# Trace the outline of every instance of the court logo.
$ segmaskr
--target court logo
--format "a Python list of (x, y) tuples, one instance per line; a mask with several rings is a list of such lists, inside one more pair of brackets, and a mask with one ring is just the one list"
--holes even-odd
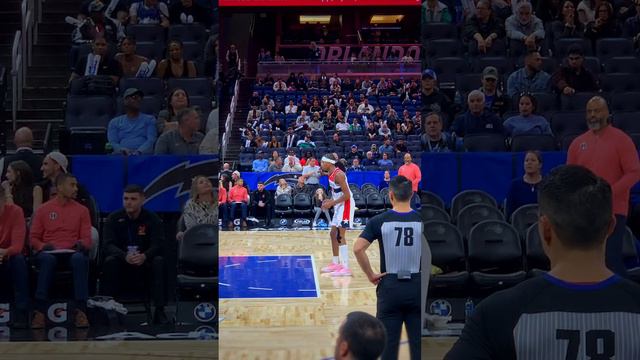
[(430, 313), (433, 314), (441, 316), (449, 316), (451, 313), (452, 309), (451, 304), (447, 301), (443, 299), (438, 299), (431, 303), (430, 308)]
[(48, 315), (49, 320), (55, 323), (63, 323), (67, 321), (67, 303), (53, 303), (49, 308), (47, 312), (47, 317)]
[(168, 169), (153, 179), (145, 189), (146, 198), (145, 203), (149, 202), (164, 192), (173, 188), (177, 188), (175, 197), (178, 198), (186, 194), (190, 191), (192, 179), (196, 176), (201, 175), (205, 176), (210, 179), (215, 179), (218, 172), (218, 159), (211, 159), (192, 164), (188, 161), (182, 162)]
[(210, 322), (215, 318), (216, 312), (215, 306), (211, 303), (200, 303), (195, 307), (193, 312), (194, 316), (198, 321), (203, 322)]
[(9, 342), (10, 340), (10, 336), (11, 332), (9, 327), (7, 326), (3, 326), (1, 327), (0, 328), (0, 342)]
[(8, 303), (0, 303), (0, 323), (6, 323), (10, 321), (10, 304)]
[(214, 328), (213, 327), (204, 325), (206, 326), (201, 326), (196, 329), (195, 332), (198, 336), (197, 338), (201, 340), (209, 340), (217, 338), (217, 334)]
[(66, 341), (68, 337), (68, 331), (66, 328), (62, 327), (53, 327), (55, 328), (51, 328), (48, 332), (48, 340), (53, 342), (56, 341)]
[(294, 224), (299, 225), (309, 225), (311, 224), (311, 220), (307, 219), (303, 219), (299, 218), (294, 220)]
[(287, 225), (288, 222), (287, 219), (280, 219), (279, 224), (285, 226), (283, 225)]

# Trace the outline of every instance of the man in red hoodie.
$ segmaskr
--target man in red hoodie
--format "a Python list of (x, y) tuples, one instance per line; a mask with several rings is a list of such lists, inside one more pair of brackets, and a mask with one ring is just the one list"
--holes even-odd
[[(1, 283), (12, 283), (14, 294), (14, 305), (17, 310), (12, 312), (11, 320), (14, 328), (26, 328), (27, 323), (28, 295), (27, 265), (22, 254), (24, 244), (26, 229), (25, 221), (22, 209), (18, 206), (14, 204), (6, 204), (6, 198), (5, 189), (0, 186), (0, 279)], [(8, 278), (12, 279), (7, 282)]]
[[(67, 261), (73, 273), (74, 295), (76, 306), (74, 317), (74, 323), (76, 327), (89, 327), (86, 315), (86, 303), (88, 296), (88, 251), (91, 247), (91, 222), (89, 212), (86, 207), (75, 201), (78, 190), (78, 183), (75, 177), (68, 173), (62, 173), (56, 179), (57, 196), (43, 204), (36, 212), (31, 228), (31, 245), (35, 254), (35, 260), (39, 271), (35, 296), (36, 307), (32, 321), (32, 329), (39, 329), (45, 326), (45, 312), (49, 298), (49, 291), (57, 266), (58, 261)], [(70, 250), (70, 253), (59, 253), (64, 250)]]

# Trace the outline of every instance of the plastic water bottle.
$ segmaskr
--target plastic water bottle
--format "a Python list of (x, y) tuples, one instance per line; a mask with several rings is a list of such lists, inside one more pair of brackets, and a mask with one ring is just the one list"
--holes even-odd
[(475, 305), (474, 304), (473, 300), (469, 298), (468, 297), (465, 303), (465, 322), (468, 322), (470, 318), (473, 313)]

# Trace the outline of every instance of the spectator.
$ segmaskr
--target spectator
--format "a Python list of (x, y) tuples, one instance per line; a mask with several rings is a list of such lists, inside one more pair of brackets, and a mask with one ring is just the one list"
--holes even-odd
[[(112, 80), (114, 84), (117, 84), (122, 74), (121, 72), (120, 65), (108, 55), (108, 45), (104, 36), (100, 34), (97, 34), (92, 44), (92, 53), (79, 59), (71, 75), (69, 82), (70, 83), (75, 79), (87, 76), (109, 76)], [(89, 58), (98, 58), (97, 64), (90, 63), (88, 67), (87, 65)]]
[(386, 122), (384, 124), (383, 122), (378, 130), (378, 135), (382, 137), (390, 137), (391, 135), (391, 131), (388, 126)]
[(285, 82), (281, 79), (279, 78), (273, 85), (273, 90), (276, 91), (287, 91), (287, 86)]
[(384, 173), (383, 178), (380, 182), (378, 187), (380, 191), (381, 190), (385, 188), (389, 188), (389, 186), (391, 179), (389, 170), (385, 170)]
[(312, 228), (318, 225), (318, 221), (321, 215), (324, 214), (326, 219), (327, 219), (326, 224), (330, 224), (332, 219), (330, 216), (328, 209), (322, 209), (322, 203), (327, 197), (323, 188), (319, 187), (315, 190), (314, 195), (312, 200), (315, 214), (311, 226)]
[(422, 24), (435, 22), (444, 23), (452, 23), (452, 17), (447, 5), (437, 0), (427, 0), (422, 2)]
[(303, 150), (306, 149), (314, 149), (316, 146), (314, 142), (312, 140), (311, 142), (311, 137), (309, 134), (305, 134), (304, 138), (303, 140), (299, 140), (296, 145), (299, 148)]
[(170, 92), (168, 99), (167, 109), (161, 110), (158, 114), (157, 125), (158, 133), (161, 134), (178, 128), (178, 123), (176, 116), (179, 111), (187, 108), (190, 106), (190, 102), (188, 94), (183, 88), (175, 88)]
[(520, 207), (524, 205), (537, 203), (538, 193), (538, 186), (542, 180), (542, 176), (541, 172), (543, 164), (542, 154), (538, 151), (527, 151), (524, 160), (524, 174), (522, 178), (517, 178), (512, 181), (507, 194), (506, 199), (505, 208), (507, 219), (510, 219), (513, 212)]
[(565, 38), (579, 38), (584, 36), (584, 27), (578, 18), (578, 13), (574, 4), (571, 0), (564, 0), (561, 11), (558, 15), (557, 19), (551, 23), (551, 33), (547, 35), (549, 45), (554, 49), (556, 41)]
[[(44, 203), (55, 197), (57, 192), (56, 183), (56, 179), (60, 174), (68, 172), (68, 160), (62, 153), (56, 152), (51, 152), (44, 157), (41, 168), (44, 180), (35, 184), (33, 191), (33, 213)], [(76, 200), (89, 209), (90, 193), (80, 184), (78, 184), (78, 192)]]
[(157, 0), (145, 0), (132, 3), (129, 12), (129, 20), (130, 24), (144, 24), (159, 25), (165, 28), (169, 27), (170, 23), (169, 18), (169, 12), (166, 4)]
[(350, 152), (345, 155), (345, 159), (347, 160), (351, 160), (355, 158), (361, 159), (362, 157), (363, 159), (363, 155), (361, 151), (359, 151), (358, 147), (356, 144), (352, 144), (350, 148), (351, 149)]
[(303, 180), (305, 184), (310, 185), (319, 185), (319, 179), (321, 175), (321, 170), (315, 157), (310, 156), (302, 170), (302, 175), (298, 178)]
[(177, 2), (174, 2), (169, 11), (169, 17), (172, 23), (177, 24), (185, 24), (198, 23), (202, 24), (205, 28), (209, 28), (211, 25), (213, 16), (211, 10), (199, 5), (198, 3), (193, 0), (181, 0)]
[(233, 226), (233, 221), (235, 218), (235, 211), (238, 206), (241, 208), (241, 223), (243, 228), (246, 228), (247, 226), (246, 220), (249, 200), (249, 195), (247, 189), (244, 185), (243, 179), (239, 178), (236, 182), (236, 184), (232, 187), (228, 197), (229, 197), (230, 206), (229, 213), (229, 227), (232, 228)]
[(385, 169), (389, 169), (393, 167), (393, 161), (389, 159), (389, 154), (388, 152), (384, 152), (382, 153), (382, 157), (379, 161), (378, 159), (378, 166)]
[(530, 50), (525, 57), (525, 65), (522, 69), (517, 70), (510, 75), (507, 82), (507, 93), (509, 97), (513, 98), (518, 94), (527, 92), (531, 93), (536, 92), (545, 92), (549, 87), (550, 75), (542, 70), (542, 58), (539, 52), (535, 50)]
[(298, 108), (297, 106), (291, 98), (289, 101), (289, 103), (286, 107), (285, 105), (285, 114), (297, 114)]
[(404, 153), (408, 152), (408, 149), (403, 139), (398, 139), (398, 140), (395, 145), (395, 149), (396, 153)]
[(624, 30), (624, 37), (631, 38), (636, 49), (640, 47), (640, 0), (634, 0), (635, 12), (635, 16), (630, 17), (625, 21)]
[(33, 132), (27, 127), (21, 127), (16, 130), (13, 141), (16, 147), (15, 153), (7, 156), (0, 160), (2, 171), (2, 179), (6, 179), (5, 175), (7, 170), (8, 165), (17, 160), (22, 160), (29, 164), (35, 181), (42, 181), (42, 173), (40, 169), (42, 162), (42, 157), (33, 152)]
[(320, 122), (320, 117), (318, 113), (314, 113), (313, 118), (309, 125), (309, 128), (313, 131), (323, 131), (324, 129), (324, 124), (321, 120)]
[(338, 121), (336, 124), (336, 131), (340, 131), (347, 132), (350, 130), (350, 126), (346, 121), (342, 114), (338, 114)]
[(507, 37), (511, 40), (510, 45), (510, 49), (519, 49), (536, 50), (539, 45), (545, 37), (545, 33), (544, 26), (541, 20), (534, 15), (531, 3), (524, 1), (517, 4), (517, 13), (507, 18), (505, 25)]
[(228, 191), (224, 184), (221, 178), (218, 185), (218, 212), (221, 217), (221, 224), (228, 224), (228, 219), (227, 219), (229, 211), (228, 195)]
[(356, 157), (352, 159), (352, 164), (349, 168), (348, 170), (351, 171), (365, 171), (364, 167), (360, 164), (360, 162), (359, 158)]
[(108, 140), (113, 149), (113, 153), (118, 154), (130, 155), (151, 154), (153, 151), (153, 147), (157, 134), (155, 118), (151, 115), (140, 112), (141, 101), (144, 95), (141, 91), (135, 88), (128, 88), (123, 95), (125, 114), (115, 117), (109, 122), (107, 136), (108, 134)]
[(374, 155), (373, 151), (367, 151), (365, 156), (366, 156), (362, 162), (362, 165), (369, 170), (370, 170), (369, 167), (377, 166), (377, 161), (375, 157), (374, 159)]
[(30, 218), (33, 212), (33, 198), (34, 178), (30, 167), (25, 161), (17, 160), (10, 163), (7, 169), (6, 176), (7, 180), (3, 181), (2, 184), (6, 198), (4, 203), (11, 205), (18, 205), (22, 210), (25, 217)]
[(599, 90), (598, 82), (593, 73), (584, 67), (584, 58), (582, 48), (578, 45), (572, 45), (568, 50), (567, 58), (568, 66), (562, 66), (552, 76), (551, 81), (553, 88), (559, 93), (566, 96), (571, 96), (577, 92), (595, 92)]
[[(197, 75), (196, 67), (193, 61), (185, 60), (183, 56), (183, 45), (181, 41), (177, 39), (173, 39), (168, 43), (167, 52), (168, 57), (160, 61), (157, 71), (157, 76), (162, 79), (166, 80), (172, 78), (195, 78)], [(151, 0), (156, 1), (158, 0)]]
[(271, 140), (269, 141), (268, 146), (270, 148), (281, 148), (282, 146), (282, 145), (275, 136), (271, 136)]
[[(475, 14), (468, 19), (465, 24), (462, 31), (462, 37), (468, 48), (470, 53), (474, 55), (479, 53), (484, 54), (495, 44), (496, 40), (504, 38), (505, 32), (503, 22), (492, 13), (491, 2), (487, 0), (480, 0), (476, 5)], [(441, 111), (432, 108), (431, 111)]]
[(272, 164), (271, 163), (268, 169), (268, 172), (279, 172), (283, 171), (283, 161), (281, 158), (277, 158)]
[(542, 0), (537, 2), (534, 13), (542, 22), (546, 26), (554, 20), (561, 12), (561, 0)]
[(436, 112), (441, 113), (447, 116), (447, 120), (452, 114), (451, 102), (448, 96), (438, 90), (436, 86), (437, 82), (437, 76), (434, 70), (430, 69), (425, 69), (422, 74), (422, 96), (421, 94), (423, 111), (428, 112)]
[(615, 18), (613, 12), (613, 6), (607, 2), (601, 2), (596, 8), (597, 11), (595, 20), (588, 23), (585, 30), (585, 37), (592, 40), (592, 46), (595, 46), (595, 42), (599, 39), (604, 38), (614, 38), (622, 36), (622, 28), (619, 22)]
[(419, 166), (412, 162), (412, 157), (410, 153), (405, 153), (403, 157), (404, 164), (398, 168), (398, 176), (403, 176), (407, 179), (412, 182), (412, 187), (413, 195), (411, 199), (411, 206), (414, 210), (418, 210), (421, 204), (419, 193), (419, 188), (422, 177), (421, 172)]
[(296, 152), (294, 148), (289, 148), (287, 152), (287, 156), (293, 158), (295, 163), (296, 164), (300, 165), (301, 164), (301, 160), (297, 157)]
[(315, 44), (317, 43), (313, 41), (310, 43), (309, 52), (309, 60), (314, 61), (319, 61), (321, 56), (321, 52), (320, 48)]
[(101, 1), (95, 0), (88, 4), (87, 9), (89, 17), (78, 27), (72, 32), (72, 42), (75, 44), (80, 44), (96, 40), (96, 36), (103, 36), (106, 40), (112, 44), (117, 44), (119, 40), (123, 38), (124, 34), (121, 27), (120, 27), (110, 18), (104, 15), (105, 5)]
[(596, 9), (597, 5), (602, 1), (594, 0), (583, 0), (578, 3), (577, 9), (579, 17), (579, 20), (582, 25), (586, 27), (589, 23), (595, 21)]
[(132, 36), (126, 36), (120, 44), (121, 52), (116, 54), (114, 58), (120, 65), (123, 77), (150, 77), (153, 72), (153, 68), (148, 72), (148, 76), (143, 76), (141, 73), (143, 69), (142, 64), (147, 62), (147, 67), (150, 60), (145, 57), (136, 54), (136, 39)]
[(184, 220), (184, 232), (178, 232), (176, 236), (176, 240), (182, 240), (185, 231), (194, 226), (201, 224), (211, 224), (218, 225), (218, 217), (214, 193), (214, 189), (211, 180), (205, 176), (199, 175), (192, 180), (192, 184), (190, 192), (190, 197), (185, 204), (182, 215)]
[(302, 166), (298, 163), (296, 163), (295, 158), (296, 157), (293, 157), (289, 156), (286, 163), (282, 169), (283, 172), (301, 172), (302, 170)]
[(503, 126), (505, 134), (509, 137), (514, 137), (520, 135), (546, 135), (553, 136), (549, 123), (543, 116), (535, 115), (537, 104), (534, 96), (527, 94), (520, 96), (519, 103), (519, 115), (513, 116), (504, 121)]
[[(12, 327), (23, 329), (27, 327), (29, 303), (29, 294), (28, 271), (25, 259), (22, 254), (24, 247), (26, 232), (25, 216), (22, 210), (19, 206), (7, 202), (8, 195), (4, 187), (0, 187), (0, 272), (3, 276), (3, 283), (5, 288), (12, 287), (14, 296), (14, 302), (16, 309), (11, 314)], [(8, 277), (11, 281), (5, 281)]]
[(256, 155), (256, 159), (253, 161), (252, 166), (252, 171), (257, 172), (265, 172), (267, 171), (269, 166), (269, 162), (268, 160), (264, 158), (264, 155), (262, 151), (259, 151)]
[(378, 153), (382, 154), (386, 153), (391, 156), (395, 153), (395, 149), (391, 143), (391, 139), (389, 137), (385, 137), (383, 144), (379, 148)]
[(354, 117), (351, 124), (349, 128), (349, 131), (353, 133), (362, 133), (363, 131), (363, 129), (359, 122), (358, 118), (356, 118)]
[(282, 124), (282, 122), (280, 118), (276, 118), (276, 119), (273, 125), (272, 126), (272, 130), (277, 131), (285, 131), (286, 129), (284, 124)]
[(123, 195), (123, 208), (114, 212), (109, 215), (105, 224), (104, 239), (105, 258), (102, 268), (101, 294), (118, 298), (124, 279), (138, 278), (137, 283), (150, 287), (153, 295), (154, 311), (153, 320), (155, 324), (167, 324), (168, 320), (164, 311), (165, 302), (165, 263), (163, 255), (164, 237), (164, 231), (162, 221), (157, 214), (143, 207), (145, 199), (144, 189), (137, 185), (128, 185), (125, 189)]
[(156, 143), (155, 152), (156, 155), (198, 155), (199, 146), (203, 139), (204, 135), (198, 131), (200, 128), (200, 117), (198, 112), (193, 108), (187, 108), (182, 110), (176, 115), (178, 122), (178, 129), (167, 132), (161, 135)]
[(497, 69), (492, 66), (487, 66), (483, 71), (481, 80), (482, 84), (481, 88), (479, 89), (485, 96), (485, 108), (491, 111), (500, 117), (506, 112), (510, 105), (509, 100), (498, 87), (499, 77)]
[(258, 218), (263, 216), (265, 220), (265, 226), (266, 228), (270, 227), (272, 217), (273, 205), (273, 197), (269, 191), (265, 190), (264, 182), (260, 181), (257, 184), (257, 189), (251, 195), (251, 212), (254, 217)]
[(387, 340), (385, 328), (381, 321), (373, 316), (364, 312), (356, 311), (348, 314), (340, 326), (335, 348), (334, 355), (335, 360), (362, 359), (378, 359), (383, 352)]
[(484, 94), (478, 90), (472, 90), (468, 96), (468, 110), (457, 118), (454, 122), (451, 128), (452, 133), (459, 137), (463, 137), (468, 134), (487, 133), (502, 133), (502, 120), (493, 113), (485, 109), (484, 104)]
[(278, 187), (276, 189), (275, 195), (277, 196), (285, 194), (290, 195), (291, 195), (292, 191), (292, 189), (288, 182), (283, 178), (281, 178), (278, 183)]
[(374, 108), (369, 102), (367, 98), (364, 98), (364, 101), (358, 106), (357, 113), (360, 115), (364, 114), (367, 115), (371, 114), (374, 112)]
[[(49, 291), (58, 261), (68, 261), (73, 275), (74, 297), (76, 308), (73, 318), (75, 327), (84, 328), (89, 326), (86, 314), (86, 302), (88, 298), (88, 251), (92, 247), (91, 238), (91, 222), (89, 212), (85, 207), (75, 201), (78, 193), (78, 184), (76, 179), (72, 174), (65, 173), (59, 175), (56, 179), (56, 197), (43, 204), (35, 213), (30, 232), (30, 244), (35, 253), (34, 260), (39, 271), (35, 296), (35, 310), (31, 325), (31, 329), (42, 329), (45, 325), (45, 314), (49, 299)], [(66, 254), (51, 254), (55, 250), (75, 250), (72, 255)]]

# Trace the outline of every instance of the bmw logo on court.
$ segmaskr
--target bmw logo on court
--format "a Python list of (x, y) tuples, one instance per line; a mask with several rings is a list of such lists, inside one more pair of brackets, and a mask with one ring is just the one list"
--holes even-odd
[(211, 303), (200, 303), (194, 307), (194, 316), (198, 321), (203, 322), (210, 322), (215, 318), (216, 312), (215, 306)]
[(430, 308), (430, 313), (433, 314), (441, 316), (449, 316), (451, 313), (452, 309), (451, 304), (447, 301), (443, 299), (438, 299), (431, 303)]

